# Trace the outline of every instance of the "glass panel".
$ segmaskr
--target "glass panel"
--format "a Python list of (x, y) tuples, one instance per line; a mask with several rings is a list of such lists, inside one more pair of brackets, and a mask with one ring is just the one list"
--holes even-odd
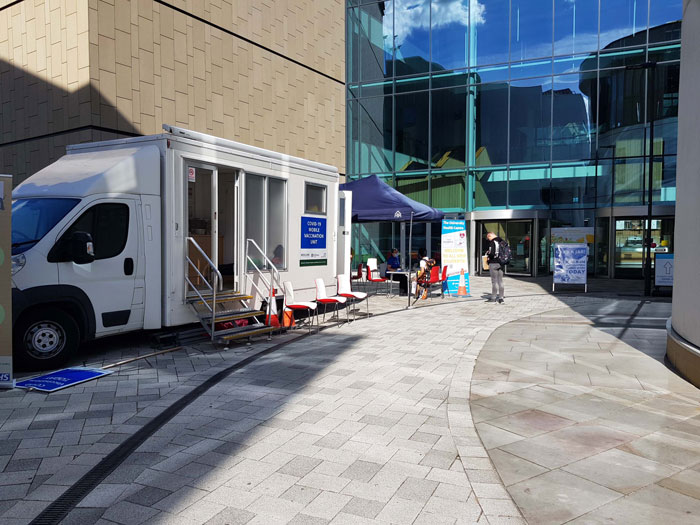
[(550, 161), (551, 131), (552, 77), (515, 81), (511, 82), (510, 97), (510, 163), (520, 163)]
[[(264, 201), (265, 196), (264, 185), (264, 178), (256, 175), (246, 174), (245, 197), (245, 211), (246, 239), (252, 239), (261, 247), (265, 247), (264, 230), (265, 226)], [(251, 257), (259, 268), (263, 268), (264, 261), (259, 256), (253, 252)], [(249, 262), (247, 270), (252, 270), (255, 268)]]
[(593, 105), (590, 94), (583, 90), (589, 88), (589, 82), (595, 82), (595, 73), (585, 73), (580, 75), (562, 75), (554, 78), (553, 101), (552, 156), (553, 161), (562, 160), (568, 160), (589, 159), (594, 157), (596, 144), (595, 135), (595, 114), (592, 113)]
[(651, 0), (650, 14), (649, 17), (650, 21), (649, 42), (658, 42), (674, 40), (680, 40), (681, 36), (681, 21), (683, 14), (683, 0)]
[(465, 182), (466, 184), (465, 174), (440, 175), (433, 175), (431, 179), (431, 206), (443, 209), (457, 209), (464, 210), (466, 205)]
[(606, 217), (600, 217), (596, 219), (595, 242), (595, 275), (600, 277), (609, 275), (609, 240), (610, 236), (609, 232), (610, 228), (610, 219)]
[(549, 165), (521, 167), (517, 169), (511, 168), (509, 174), (508, 196), (509, 206), (540, 208), (547, 207), (550, 182), (550, 169)]
[[(623, 70), (601, 71), (599, 81), (599, 96), (597, 102), (595, 95), (591, 96), (591, 100), (594, 104), (598, 104), (598, 140), (602, 155), (620, 157), (644, 155), (644, 145), (645, 85), (645, 70)], [(616, 146), (613, 148), (605, 148), (608, 146)]]
[(503, 83), (478, 85), (472, 88), (475, 95), (475, 100), (469, 104), (471, 114), (469, 122), (473, 127), (472, 135), (474, 144), (469, 149), (469, 165), (474, 166), (487, 166), (506, 164), (508, 160), (508, 85)]
[(551, 75), (552, 73), (552, 59), (539, 59), (539, 60), (523, 62), (525, 61), (513, 62), (510, 65), (510, 78), (514, 79), (521, 78), (533, 77)]
[(597, 182), (596, 197), (597, 207), (604, 207), (611, 206), (612, 202), (612, 186), (614, 175), (613, 171), (614, 167), (613, 159), (601, 159), (599, 162)]
[(428, 75), (424, 75), (420, 77), (418, 77), (397, 79), (395, 82), (395, 89), (396, 93), (399, 93), (415, 91), (425, 90), (429, 89), (429, 79)]
[(506, 267), (506, 274), (524, 274), (529, 275), (531, 272), (531, 253), (532, 221), (508, 221), (506, 225), (506, 240), (511, 248), (512, 256), (512, 260)]
[(66, 241), (74, 232), (85, 232), (92, 236), (95, 260), (101, 260), (115, 257), (121, 253), (126, 245), (129, 227), (129, 206), (121, 203), (110, 203), (106, 204), (99, 204), (90, 208), (85, 212), (66, 230), (61, 239)]
[(354, 8), (347, 9), (346, 32), (346, 40), (347, 80), (348, 83), (357, 82), (359, 79), (359, 72), (360, 40), (360, 23), (359, 10)]
[[(580, 55), (559, 57), (555, 58), (553, 67), (554, 75), (583, 72), (586, 71), (595, 71), (598, 66), (598, 59), (597, 54), (589, 54), (585, 55)], [(591, 78), (596, 79), (595, 75), (591, 75)]]
[(524, 60), (552, 55), (553, 7), (553, 0), (511, 0), (511, 17), (510, 56), (511, 60)]
[(305, 213), (326, 214), (326, 186), (306, 183), (305, 188)]
[[(360, 85), (360, 96), (365, 97), (370, 97), (386, 95), (392, 95), (394, 88), (394, 80), (382, 80), (380, 81), (365, 83)], [(355, 94), (356, 98), (359, 95)]]
[(412, 199), (424, 204), (429, 204), (428, 179), (428, 175), (412, 176), (403, 176), (397, 175), (396, 180), (396, 188), (398, 191)]
[(393, 223), (387, 222), (375, 223), (356, 223), (352, 224), (352, 240), (354, 253), (353, 262), (354, 267), (357, 268), (358, 263), (366, 264), (369, 258), (377, 258), (379, 263), (385, 262), (387, 255), (391, 249), (399, 244), (393, 233)]
[(581, 163), (563, 166), (554, 166), (552, 170), (552, 179), (551, 202), (552, 206), (565, 207), (571, 208), (578, 207), (594, 207), (596, 202), (596, 168), (595, 164)]
[(286, 268), (286, 241), (285, 237), (287, 216), (286, 205), (286, 183), (283, 179), (268, 178), (267, 226), (267, 256), (278, 269)]
[(653, 203), (675, 203), (676, 199), (676, 172), (677, 156), (671, 156), (655, 157), (654, 168), (654, 181)]
[(467, 113), (467, 87), (461, 87), (452, 89), (432, 91), (432, 120), (431, 129), (432, 136), (431, 167), (445, 169), (461, 168), (465, 166)]
[(46, 235), (72, 209), (79, 203), (80, 199), (52, 198), (35, 198), (31, 199), (17, 199), (12, 202), (11, 246), (13, 255), (18, 255), (30, 249)]
[(362, 6), (356, 10), (359, 21), (359, 68), (361, 81), (383, 78), (391, 75), (393, 18), (390, 2), (381, 2)]
[(359, 138), (359, 106), (357, 100), (348, 100), (346, 105), (347, 117), (347, 131), (346, 135), (347, 145), (347, 171), (348, 175), (353, 175), (360, 172), (359, 153), (360, 149)]
[(600, 49), (637, 45), (646, 43), (647, 13), (648, 0), (600, 0)]
[(645, 159), (641, 158), (616, 159), (613, 165), (614, 205), (638, 205), (643, 203), (643, 198), (645, 167)]
[(440, 1), (432, 0), (431, 4), (432, 46), (432, 71), (467, 67), (468, 63), (467, 58), (468, 42), (469, 0), (447, 0)]
[(411, 268), (416, 269), (418, 268), (420, 259), (419, 254), (419, 250), (426, 249), (426, 223), (414, 223), (413, 228), (410, 245), (409, 244), (409, 232), (410, 228), (407, 224), (406, 231), (407, 238), (406, 241), (407, 249), (410, 255), (411, 264)]
[(469, 17), (470, 21), (469, 26), (471, 30), (470, 51), (470, 65), (483, 65), (509, 62), (509, 0), (489, 0), (488, 3), (472, 2)]
[(478, 171), (472, 171), (475, 178), (474, 183), (474, 208), (506, 208), (507, 184), (507, 170), (505, 167), (501, 169)]
[(359, 154), (360, 168), (359, 173), (368, 173), (388, 171), (393, 170), (392, 139), (392, 97), (378, 97), (358, 100), (360, 136), (360, 150)]
[(594, 0), (555, 0), (554, 15), (554, 55), (571, 54), (592, 51), (598, 49), (598, 2)]
[(452, 71), (454, 72), (440, 73), (432, 76), (432, 87), (437, 88), (457, 86), (466, 85), (469, 77), (466, 71)]
[(549, 221), (545, 219), (538, 220), (538, 235), (539, 243), (537, 247), (537, 275), (545, 275), (550, 272), (548, 263), (549, 259), (549, 255), (548, 251), (550, 243), (549, 242), (550, 237), (549, 226)]
[(644, 228), (644, 220), (638, 219), (619, 219), (615, 221), (615, 277), (641, 277), (644, 258), (643, 250)]
[(656, 72), (653, 76), (655, 85), (654, 90), (655, 101), (653, 110), (654, 128), (655, 145), (654, 150), (654, 155), (665, 154), (677, 154), (678, 111), (680, 63), (661, 65), (656, 67)]
[(391, 16), (394, 11), (394, 72), (395, 76), (411, 75), (428, 71), (430, 63), (430, 12), (429, 1), (416, 2), (415, 0), (395, 0), (387, 3), (387, 15)]
[(651, 62), (667, 62), (680, 60), (680, 51), (681, 43), (676, 43), (674, 44), (669, 44), (653, 47), (649, 47), (648, 52), (648, 60)]
[(646, 55), (646, 48), (642, 47), (620, 50), (614, 50), (600, 53), (599, 60), (599, 68), (602, 69), (618, 68), (641, 64), (645, 61)]
[(429, 91), (395, 96), (396, 110), (396, 151), (396, 171), (407, 171), (427, 169), (429, 154), (428, 148), (429, 132), (428, 118), (429, 114)]

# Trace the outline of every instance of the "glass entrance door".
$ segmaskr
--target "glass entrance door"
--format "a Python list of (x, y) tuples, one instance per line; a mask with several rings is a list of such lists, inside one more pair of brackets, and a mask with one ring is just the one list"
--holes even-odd
[[(506, 266), (505, 273), (512, 275), (532, 275), (533, 254), (532, 249), (532, 238), (533, 220), (503, 220), (501, 221), (481, 222), (481, 230), (479, 254), (479, 263), (481, 263), (481, 256), (488, 250), (488, 242), (486, 238), (487, 233), (491, 232), (495, 233), (509, 244), (512, 252), (512, 260), (510, 264)], [(480, 265), (481, 273), (486, 273)]]
[[(644, 242), (646, 219), (634, 218), (616, 218), (615, 223), (615, 278), (643, 278), (646, 258), (644, 247)], [(652, 240), (652, 251), (663, 253), (673, 253), (674, 218), (662, 218), (651, 220)], [(654, 266), (654, 261), (652, 252), (652, 271)]]

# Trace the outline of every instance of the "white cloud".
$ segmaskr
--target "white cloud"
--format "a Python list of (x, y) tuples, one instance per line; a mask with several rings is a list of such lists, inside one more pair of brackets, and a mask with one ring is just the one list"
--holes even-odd
[[(387, 4), (387, 18), (394, 14), (394, 27), (396, 38), (396, 45), (400, 46), (411, 34), (415, 30), (430, 30), (431, 13), (430, 0), (395, 0)], [(471, 8), (471, 22), (477, 25), (485, 22), (486, 7), (477, 0), (438, 0), (433, 2), (432, 23), (433, 28), (441, 28), (455, 23), (467, 27), (469, 23), (469, 11)]]

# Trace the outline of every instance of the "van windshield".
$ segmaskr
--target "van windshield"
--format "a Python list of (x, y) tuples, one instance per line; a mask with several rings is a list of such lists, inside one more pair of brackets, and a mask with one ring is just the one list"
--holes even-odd
[(12, 255), (17, 255), (26, 251), (38, 242), (72, 209), (77, 205), (80, 199), (60, 198), (32, 198), (28, 199), (17, 199), (12, 203)]

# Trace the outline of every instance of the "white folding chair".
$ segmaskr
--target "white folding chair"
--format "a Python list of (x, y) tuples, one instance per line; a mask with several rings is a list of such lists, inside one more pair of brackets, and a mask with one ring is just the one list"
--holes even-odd
[(375, 293), (378, 293), (379, 289), (379, 283), (384, 283), (387, 288), (387, 296), (389, 295), (389, 291), (387, 283), (387, 279), (381, 276), (378, 267), (377, 258), (369, 258), (367, 262), (367, 281), (375, 284)]
[[(347, 274), (342, 274), (337, 276), (337, 295), (351, 300), (352, 305), (353, 304), (358, 301), (365, 301), (367, 309), (367, 315), (369, 318), (368, 303), (368, 294), (364, 292), (356, 292), (351, 290), (349, 275)], [(356, 313), (353, 306), (353, 321), (356, 317)]]
[[(346, 297), (336, 295), (331, 297), (327, 296), (325, 284), (322, 278), (318, 278), (315, 280), (316, 292), (316, 302), (320, 304), (324, 305), (323, 322), (325, 322), (326, 305), (332, 304), (335, 305), (335, 314), (338, 320), (338, 326), (340, 326), (339, 316), (337, 308), (339, 304), (345, 305), (347, 301)], [(347, 320), (349, 323), (349, 313), (346, 307), (346, 314)]]
[(292, 283), (286, 280), (283, 284), (285, 297), (284, 296), (285, 307), (293, 311), (296, 310), (305, 310), (308, 312), (309, 326), (310, 333), (313, 325), (313, 316), (316, 315), (317, 323), (317, 328), (319, 325), (318, 320), (317, 303), (312, 301), (304, 302), (296, 302), (294, 298), (294, 293)]

